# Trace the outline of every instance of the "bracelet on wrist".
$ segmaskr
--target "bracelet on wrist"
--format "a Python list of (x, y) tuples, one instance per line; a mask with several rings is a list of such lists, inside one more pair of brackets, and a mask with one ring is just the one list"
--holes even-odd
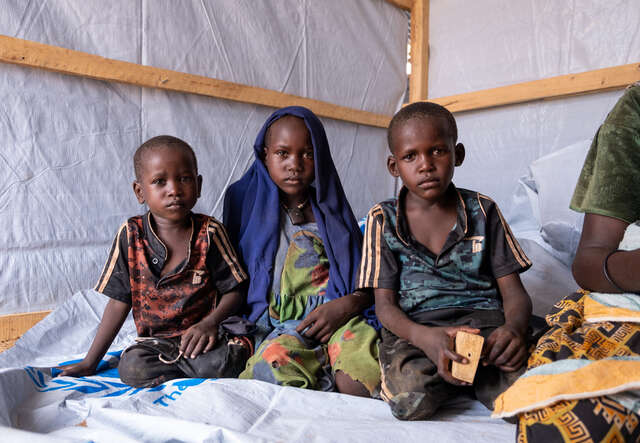
[(619, 248), (608, 253), (603, 262), (603, 273), (605, 278), (611, 286), (612, 286), (622, 293), (629, 292), (631, 291), (626, 291), (616, 284), (613, 280), (609, 273), (608, 268), (608, 261), (610, 257), (614, 254), (618, 252), (622, 252)]

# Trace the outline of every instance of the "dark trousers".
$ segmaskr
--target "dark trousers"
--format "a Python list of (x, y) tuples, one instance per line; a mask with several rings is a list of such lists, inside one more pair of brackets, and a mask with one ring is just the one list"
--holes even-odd
[[(394, 417), (403, 420), (425, 420), (432, 416), (444, 402), (464, 392), (473, 392), (478, 400), (488, 408), (493, 409), (494, 400), (516, 380), (525, 371), (525, 366), (514, 372), (504, 372), (494, 366), (485, 366), (479, 365), (473, 385), (469, 387), (463, 387), (450, 384), (443, 380), (437, 372), (437, 366), (418, 348), (382, 327), (379, 354), (382, 377), (382, 397), (390, 406)], [(485, 339), (498, 327), (504, 324), (504, 314), (498, 310), (440, 309), (419, 314), (412, 320), (427, 326), (454, 326), (465, 325), (480, 329)]]
[(246, 362), (253, 352), (251, 339), (244, 336), (233, 336), (219, 330), (218, 341), (213, 349), (192, 359), (181, 355), (179, 351), (181, 337), (169, 338), (159, 338), (153, 337), (136, 339), (136, 343), (130, 346), (123, 351), (118, 367), (118, 371), (122, 381), (128, 385), (140, 388), (153, 387), (172, 379), (181, 378), (213, 378), (228, 377), (235, 378), (244, 370)]

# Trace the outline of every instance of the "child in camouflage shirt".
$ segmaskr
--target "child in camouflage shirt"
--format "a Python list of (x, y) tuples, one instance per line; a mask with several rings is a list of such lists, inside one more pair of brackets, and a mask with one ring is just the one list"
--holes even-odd
[(516, 379), (527, 356), (527, 333), (532, 304), (517, 274), (531, 266), (494, 202), (480, 193), (454, 187), (452, 180), (454, 168), (462, 164), (465, 155), (464, 146), (457, 142), (457, 126), (451, 113), (437, 104), (422, 102), (406, 106), (393, 117), (388, 130), (388, 141), (391, 152), (387, 162), (391, 174), (402, 179), (404, 185), (396, 199), (384, 201), (371, 209), (367, 218), (362, 259), (357, 288), (374, 288), (376, 313), (382, 325), (380, 351), (382, 378), (381, 394), (397, 418), (405, 420), (427, 419), (448, 399), (469, 388), (468, 384), (452, 377), (449, 362), (467, 363), (466, 358), (452, 351), (452, 339), (460, 330), (485, 336), (483, 362), (472, 385), (476, 395), (488, 408), (493, 408), (493, 400)]

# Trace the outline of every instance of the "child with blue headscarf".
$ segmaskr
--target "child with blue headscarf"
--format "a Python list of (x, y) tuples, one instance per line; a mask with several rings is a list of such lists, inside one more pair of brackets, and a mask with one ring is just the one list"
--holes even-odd
[(364, 318), (363, 311), (371, 313), (372, 295), (355, 290), (355, 277), (360, 262), (362, 236), (345, 195), (332, 159), (323, 125), (313, 112), (303, 107), (287, 107), (274, 112), (267, 120), (258, 135), (254, 146), (255, 162), (240, 180), (230, 186), (225, 196), (224, 221), (232, 241), (248, 270), (251, 279), (247, 299), (248, 317), (258, 325), (257, 350), (240, 377), (257, 379), (281, 385), (340, 392), (364, 396), (376, 395), (380, 380), (380, 372), (377, 360), (377, 331), (371, 325), (377, 324), (373, 313)]

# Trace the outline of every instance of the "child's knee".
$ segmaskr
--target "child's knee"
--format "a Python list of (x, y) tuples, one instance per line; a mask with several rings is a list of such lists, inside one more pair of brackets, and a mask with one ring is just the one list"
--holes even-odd
[(159, 375), (157, 369), (152, 367), (148, 363), (148, 351), (137, 347), (132, 347), (127, 349), (122, 353), (120, 361), (118, 365), (118, 371), (121, 381), (126, 384), (138, 388), (145, 388), (157, 386), (168, 379), (163, 375)]
[(359, 381), (353, 379), (348, 375), (342, 371), (337, 371), (335, 374), (335, 383), (337, 388), (340, 393), (368, 398), (371, 397), (369, 391), (364, 384)]
[(395, 374), (383, 373), (381, 396), (389, 405), (394, 416), (401, 420), (425, 420), (430, 418), (439, 408), (443, 403), (458, 393), (458, 388), (447, 383), (436, 374), (421, 373), (420, 371), (414, 371)]
[(177, 362), (177, 366), (184, 372), (187, 377), (194, 378), (236, 378), (244, 370), (248, 360), (251, 355), (252, 344), (248, 337), (239, 336), (228, 339), (223, 336), (213, 349), (205, 353), (200, 354), (196, 359), (185, 359)]
[(249, 359), (246, 369), (241, 373), (240, 378), (250, 378), (286, 386), (305, 388), (316, 388), (317, 380), (316, 374), (326, 362), (318, 360), (318, 356), (314, 349), (306, 349), (303, 343), (294, 335), (283, 334), (274, 339), (264, 342), (253, 357)]
[(436, 401), (427, 393), (423, 392), (403, 392), (386, 400), (390, 407), (395, 418), (402, 420), (412, 421), (429, 419), (435, 413), (441, 404)]

